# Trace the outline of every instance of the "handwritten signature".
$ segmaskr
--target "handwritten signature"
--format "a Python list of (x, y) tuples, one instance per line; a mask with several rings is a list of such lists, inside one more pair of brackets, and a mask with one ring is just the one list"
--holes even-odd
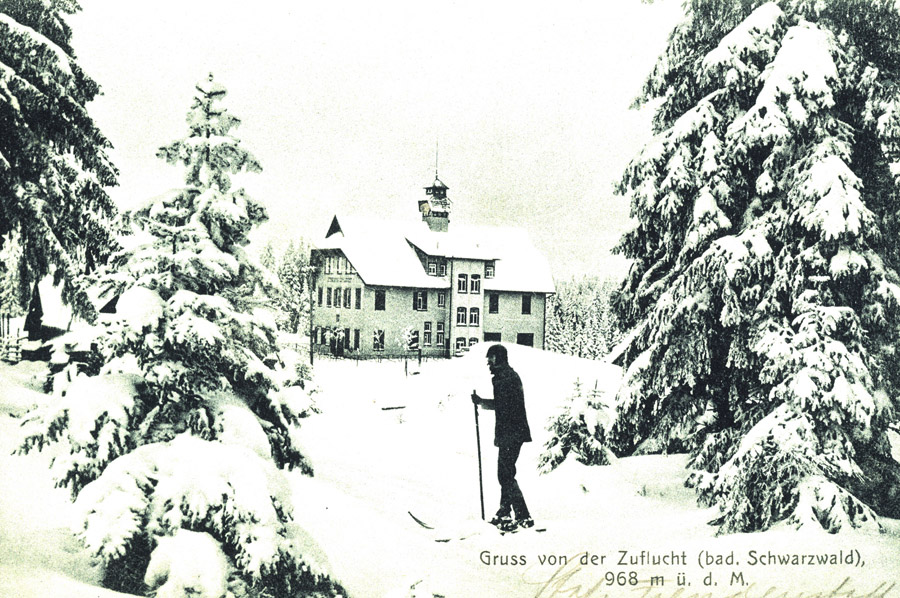
[(523, 581), (537, 588), (534, 598), (613, 598), (625, 596), (636, 598), (887, 598), (896, 596), (897, 583), (880, 582), (873, 590), (861, 590), (848, 576), (831, 590), (806, 592), (772, 586), (767, 588), (752, 582), (736, 591), (726, 590), (724, 594), (715, 592), (710, 588), (700, 590), (686, 587), (662, 588), (646, 581), (635, 584), (618, 584), (614, 577), (611, 582), (605, 575), (598, 581), (591, 578), (579, 563), (576, 555), (555, 570), (549, 578), (538, 578), (529, 570), (523, 573)]

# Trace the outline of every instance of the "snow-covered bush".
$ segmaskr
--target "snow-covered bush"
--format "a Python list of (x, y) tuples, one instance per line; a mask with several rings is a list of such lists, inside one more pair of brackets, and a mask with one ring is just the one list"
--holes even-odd
[(298, 527), (290, 523), (291, 493), (282, 473), (275, 468), (267, 454), (261, 455), (241, 438), (212, 443), (185, 433), (168, 442), (145, 445), (114, 461), (99, 478), (85, 487), (74, 504), (83, 527), (78, 531), (86, 546), (114, 571), (132, 545), (154, 546), (144, 578), (148, 587), (172, 596), (206, 595), (223, 597), (232, 566), (248, 586), (242, 591), (263, 590), (278, 596), (336, 595), (340, 590), (308, 555), (319, 550)]
[[(232, 573), (250, 595), (337, 595), (343, 591), (307, 560), (300, 532), (290, 522), (290, 503), (278, 467), (313, 472), (296, 443), (300, 419), (316, 412), (310, 389), (301, 387), (295, 371), (284, 371), (273, 317), (258, 308), (266, 301), (259, 291), (267, 284), (265, 271), (244, 250), (250, 230), (267, 218), (265, 209), (242, 189), (232, 189), (230, 175), (245, 171), (258, 172), (261, 166), (230, 132), (240, 122), (221, 105), (226, 91), (210, 77), (196, 86), (196, 97), (188, 114), (189, 136), (160, 149), (160, 156), (186, 167), (186, 187), (152, 199), (126, 217), (136, 233), (126, 249), (114, 255), (97, 279), (106, 294), (118, 296), (116, 315), (103, 325), (94, 343), (105, 365), (98, 376), (77, 376), (52, 408), (32, 415), (22, 447), (26, 451), (56, 440), (66, 448), (53, 464), (57, 480), (70, 488), (82, 513), (84, 542), (107, 566), (107, 584), (131, 592), (142, 592), (144, 580), (158, 585), (164, 594), (219, 591)], [(199, 545), (210, 566), (196, 570), (169, 562), (172, 555), (190, 545)], [(216, 566), (220, 552), (228, 559), (228, 568)], [(208, 546), (212, 540), (220, 544), (218, 551)], [(194, 537), (179, 530), (207, 534)], [(200, 584), (188, 592), (186, 583)]]
[(619, 454), (686, 447), (692, 454), (691, 482), (705, 502), (720, 506), (723, 531), (763, 529), (785, 518), (798, 525), (814, 522), (829, 530), (874, 524), (876, 513), (900, 516), (900, 465), (892, 459), (886, 432), (897, 417), (900, 292), (897, 200), (900, 196), (900, 132), (896, 108), (899, 104), (900, 13), (895, 2), (868, 0), (857, 2), (742, 2), (702, 0), (686, 4), (686, 19), (673, 31), (667, 48), (646, 83), (641, 102), (659, 100), (654, 119), (656, 137), (627, 168), (618, 191), (629, 197), (636, 225), (617, 246), (634, 264), (613, 302), (618, 316), (631, 334), (622, 355), (627, 368), (609, 440)]
[(597, 385), (585, 395), (580, 380), (576, 379), (572, 393), (566, 400), (560, 414), (552, 418), (547, 429), (551, 434), (539, 459), (539, 469), (543, 474), (552, 471), (571, 455), (579, 462), (588, 465), (608, 465), (614, 457), (607, 444), (606, 431), (609, 424), (609, 418), (606, 412), (607, 408), (602, 391), (598, 390)]

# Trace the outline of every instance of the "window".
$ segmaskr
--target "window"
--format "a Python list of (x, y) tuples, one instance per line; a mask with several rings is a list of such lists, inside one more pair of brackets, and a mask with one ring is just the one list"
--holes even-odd
[(439, 308), (442, 308), (446, 306), (446, 293), (444, 292), (438, 292), (437, 304)]
[(494, 314), (499, 313), (499, 293), (489, 293), (489, 313)]
[(495, 332), (484, 332), (484, 342), (501, 342), (501, 333)]
[(457, 326), (467, 326), (467, 310), (463, 307), (458, 307), (457, 310), (457, 315), (456, 322)]
[(343, 341), (345, 350), (349, 350), (351, 347), (351, 342), (350, 329), (346, 327), (343, 332)]
[(353, 342), (353, 349), (358, 351), (360, 348), (360, 330), (358, 329), (354, 329)]
[(384, 351), (384, 330), (375, 330), (373, 336), (373, 351)]
[(351, 291), (352, 291), (349, 287), (344, 289), (344, 307), (348, 309), (351, 308)]
[(428, 347), (432, 345), (432, 322), (424, 322), (424, 326), (423, 341), (424, 346)]
[(466, 348), (466, 339), (463, 337), (458, 337), (456, 340), (456, 348), (458, 351)]
[(437, 266), (436, 262), (432, 261), (428, 261), (428, 274), (432, 276), (438, 275), (437, 274)]
[(458, 282), (457, 289), (458, 293), (467, 293), (468, 285), (468, 274), (458, 274)]
[(375, 290), (375, 300), (374, 309), (377, 311), (384, 311), (385, 309), (386, 298), (385, 297), (385, 290)]
[(320, 335), (320, 327), (315, 327), (313, 331), (312, 339), (312, 343), (314, 344), (318, 344), (321, 342), (319, 341)]
[(469, 340), (469, 346), (471, 347), (477, 344), (479, 341), (477, 337), (470, 337)]
[(330, 288), (327, 288), (327, 297), (326, 306), (331, 308), (332, 304), (332, 288), (328, 287)]
[(526, 315), (531, 314), (531, 308), (532, 298), (530, 294), (522, 294), (522, 314)]
[(532, 347), (530, 346), (534, 346), (534, 333), (517, 333), (517, 344)]
[(356, 288), (355, 291), (355, 309), (359, 310), (360, 308), (361, 310), (361, 303), (362, 289), (360, 288)]
[(472, 274), (470, 280), (470, 293), (475, 294), (480, 293), (481, 281), (481, 277), (476, 274)]
[(323, 304), (323, 287), (319, 286), (317, 290), (318, 298), (318, 305), (320, 308)]
[(436, 325), (436, 346), (444, 346), (445, 342), (445, 324), (442, 322), (438, 322)]
[(471, 308), (469, 311), (469, 326), (476, 326), (476, 327), (480, 325), (480, 312), (479, 308)]
[(491, 261), (485, 264), (485, 278), (494, 278), (495, 274), (495, 262)]
[(325, 262), (325, 273), (327, 274), (331, 274), (333, 270), (332, 259), (334, 259), (330, 256), (327, 256)]
[(427, 291), (414, 291), (413, 296), (413, 309), (419, 311), (427, 311)]
[(343, 272), (343, 264), (345, 260), (341, 257), (337, 257), (339, 258), (336, 258), (336, 273), (338, 274), (342, 274)]
[(441, 264), (440, 262), (439, 268), (440, 276), (446, 276), (447, 274), (447, 266), (446, 262), (442, 262)]
[(341, 287), (336, 287), (333, 292), (333, 304), (335, 308), (340, 308), (342, 301), (342, 296)]

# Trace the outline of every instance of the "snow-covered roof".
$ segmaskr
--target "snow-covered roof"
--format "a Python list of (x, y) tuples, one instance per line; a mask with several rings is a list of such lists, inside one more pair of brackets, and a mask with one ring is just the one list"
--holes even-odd
[(325, 239), (315, 244), (316, 249), (340, 249), (367, 285), (425, 288), (450, 288), (448, 277), (429, 276), (416, 255), (414, 248), (430, 256), (448, 258), (495, 261), (495, 277), (483, 279), (484, 290), (524, 291), (547, 293), (556, 292), (547, 259), (533, 246), (525, 230), (509, 227), (471, 226), (465, 227), (454, 225), (451, 231), (443, 232), (432, 231), (424, 221), (405, 222), (365, 220), (343, 216), (334, 216)]

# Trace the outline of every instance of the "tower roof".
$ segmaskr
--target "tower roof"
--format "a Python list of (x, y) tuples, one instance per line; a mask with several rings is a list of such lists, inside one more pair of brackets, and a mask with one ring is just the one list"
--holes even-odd
[(429, 187), (425, 187), (425, 189), (435, 189), (433, 188), (450, 189), (436, 176), (434, 181), (432, 185)]

